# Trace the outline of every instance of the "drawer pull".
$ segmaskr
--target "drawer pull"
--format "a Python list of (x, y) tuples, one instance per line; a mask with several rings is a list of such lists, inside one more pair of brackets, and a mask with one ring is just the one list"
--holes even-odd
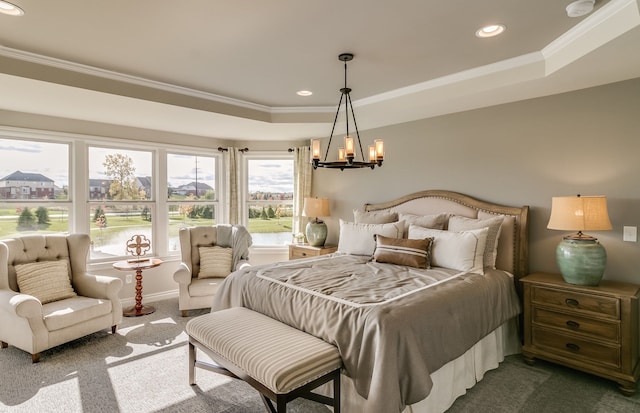
[(574, 329), (578, 329), (580, 326), (581, 325), (577, 322), (570, 320), (566, 322), (566, 325), (570, 328)]
[(301, 254), (304, 258), (305, 256), (306, 258), (307, 254), (306, 252), (302, 252)]
[(566, 347), (568, 350), (576, 352), (580, 350), (580, 347), (577, 345), (573, 343), (568, 343), (567, 342)]
[(574, 299), (568, 298), (565, 301), (565, 303), (569, 306), (573, 307), (577, 307), (579, 305), (579, 301)]

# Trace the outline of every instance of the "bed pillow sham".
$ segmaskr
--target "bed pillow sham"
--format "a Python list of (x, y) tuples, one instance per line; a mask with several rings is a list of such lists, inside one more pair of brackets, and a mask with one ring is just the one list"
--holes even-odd
[(363, 211), (359, 209), (353, 209), (354, 221), (356, 223), (381, 224), (390, 223), (398, 221), (398, 214), (394, 212), (382, 211)]
[(343, 221), (341, 218), (340, 223), (340, 232), (338, 246), (338, 251), (342, 253), (353, 255), (363, 255), (372, 256), (376, 246), (375, 235), (380, 235), (392, 238), (402, 238), (404, 226), (404, 222), (400, 221), (391, 223), (381, 224), (367, 224)]
[(502, 225), (504, 220), (504, 215), (486, 219), (476, 219), (459, 216), (451, 216), (449, 220), (448, 230), (457, 232), (477, 229), (488, 228), (487, 238), (483, 258), (485, 267), (496, 268), (497, 248)]
[(373, 257), (375, 262), (387, 263), (408, 266), (425, 269), (430, 268), (430, 263), (431, 247), (433, 238), (415, 239), (393, 238), (377, 235), (376, 238), (376, 247)]
[(431, 254), (431, 266), (443, 267), (460, 271), (471, 272), (480, 274), (484, 274), (484, 267), (483, 258), (488, 228), (458, 232), (440, 230), (421, 227), (412, 224), (409, 229), (409, 239), (422, 239), (430, 237), (434, 238)]
[(427, 215), (422, 215), (399, 213), (399, 220), (405, 221), (405, 228), (404, 237), (406, 238), (408, 235), (409, 226), (413, 224), (421, 227), (444, 230), (451, 215), (447, 213)]

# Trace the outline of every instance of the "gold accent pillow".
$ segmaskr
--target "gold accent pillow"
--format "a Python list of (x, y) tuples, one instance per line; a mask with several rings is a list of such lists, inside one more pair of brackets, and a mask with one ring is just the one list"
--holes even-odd
[(232, 248), (227, 248), (219, 246), (214, 246), (210, 247), (199, 247), (200, 263), (200, 270), (198, 276), (199, 279), (208, 278), (220, 278), (225, 277), (231, 273), (232, 269)]
[(426, 269), (430, 268), (431, 254), (431, 247), (434, 238), (430, 237), (422, 239), (412, 239), (392, 238), (376, 235), (376, 248), (374, 254), (374, 261), (378, 262), (409, 266), (413, 267)]
[(15, 265), (18, 286), (21, 293), (31, 295), (39, 299), (43, 305), (44, 304), (51, 302), (73, 297), (77, 295), (71, 284), (69, 276), (67, 260), (59, 260), (55, 261), (44, 261), (29, 263)]

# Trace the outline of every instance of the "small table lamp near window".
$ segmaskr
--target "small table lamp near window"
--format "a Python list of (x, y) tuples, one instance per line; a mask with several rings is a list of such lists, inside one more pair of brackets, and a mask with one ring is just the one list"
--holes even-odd
[(597, 230), (611, 230), (612, 226), (608, 215), (606, 196), (582, 196), (578, 195), (567, 197), (553, 197), (550, 219), (547, 228), (556, 230), (579, 231), (575, 234), (565, 236), (556, 249), (557, 262), (564, 280), (569, 284), (594, 286), (598, 285), (603, 276), (606, 263), (606, 251), (596, 238), (582, 233), (582, 231)]
[(304, 203), (303, 214), (301, 215), (308, 217), (315, 217), (315, 220), (308, 223), (306, 227), (306, 235), (309, 245), (314, 246), (323, 246), (327, 237), (327, 226), (322, 220), (318, 220), (318, 217), (325, 217), (330, 216), (329, 202), (328, 198), (305, 198)]

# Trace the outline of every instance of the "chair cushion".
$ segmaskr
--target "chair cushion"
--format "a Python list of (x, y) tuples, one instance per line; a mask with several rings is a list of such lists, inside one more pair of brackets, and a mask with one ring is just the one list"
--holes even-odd
[(342, 366), (342, 362), (338, 349), (333, 345), (302, 331), (289, 326), (264, 315), (242, 307), (236, 307), (199, 316), (189, 321), (186, 326), (186, 330), (189, 335), (218, 355), (238, 367), (250, 376), (278, 394), (287, 393)]
[(92, 298), (81, 296), (60, 300), (43, 305), (44, 322), (49, 331), (57, 330), (77, 324), (81, 322), (111, 313), (112, 309), (112, 304), (110, 300)]
[(16, 265), (15, 267), (18, 286), (21, 293), (31, 295), (39, 299), (43, 304), (76, 296), (76, 294), (72, 287), (69, 277), (68, 262), (65, 258), (65, 260), (35, 262)]
[(198, 274), (198, 279), (207, 278), (216, 278), (225, 277), (231, 273), (232, 261), (232, 248), (227, 248), (219, 246), (213, 246), (209, 247), (199, 247), (200, 263), (200, 270)]
[(189, 296), (194, 297), (211, 296), (215, 294), (219, 286), (224, 280), (224, 278), (212, 278), (196, 279), (194, 278), (188, 287)]

